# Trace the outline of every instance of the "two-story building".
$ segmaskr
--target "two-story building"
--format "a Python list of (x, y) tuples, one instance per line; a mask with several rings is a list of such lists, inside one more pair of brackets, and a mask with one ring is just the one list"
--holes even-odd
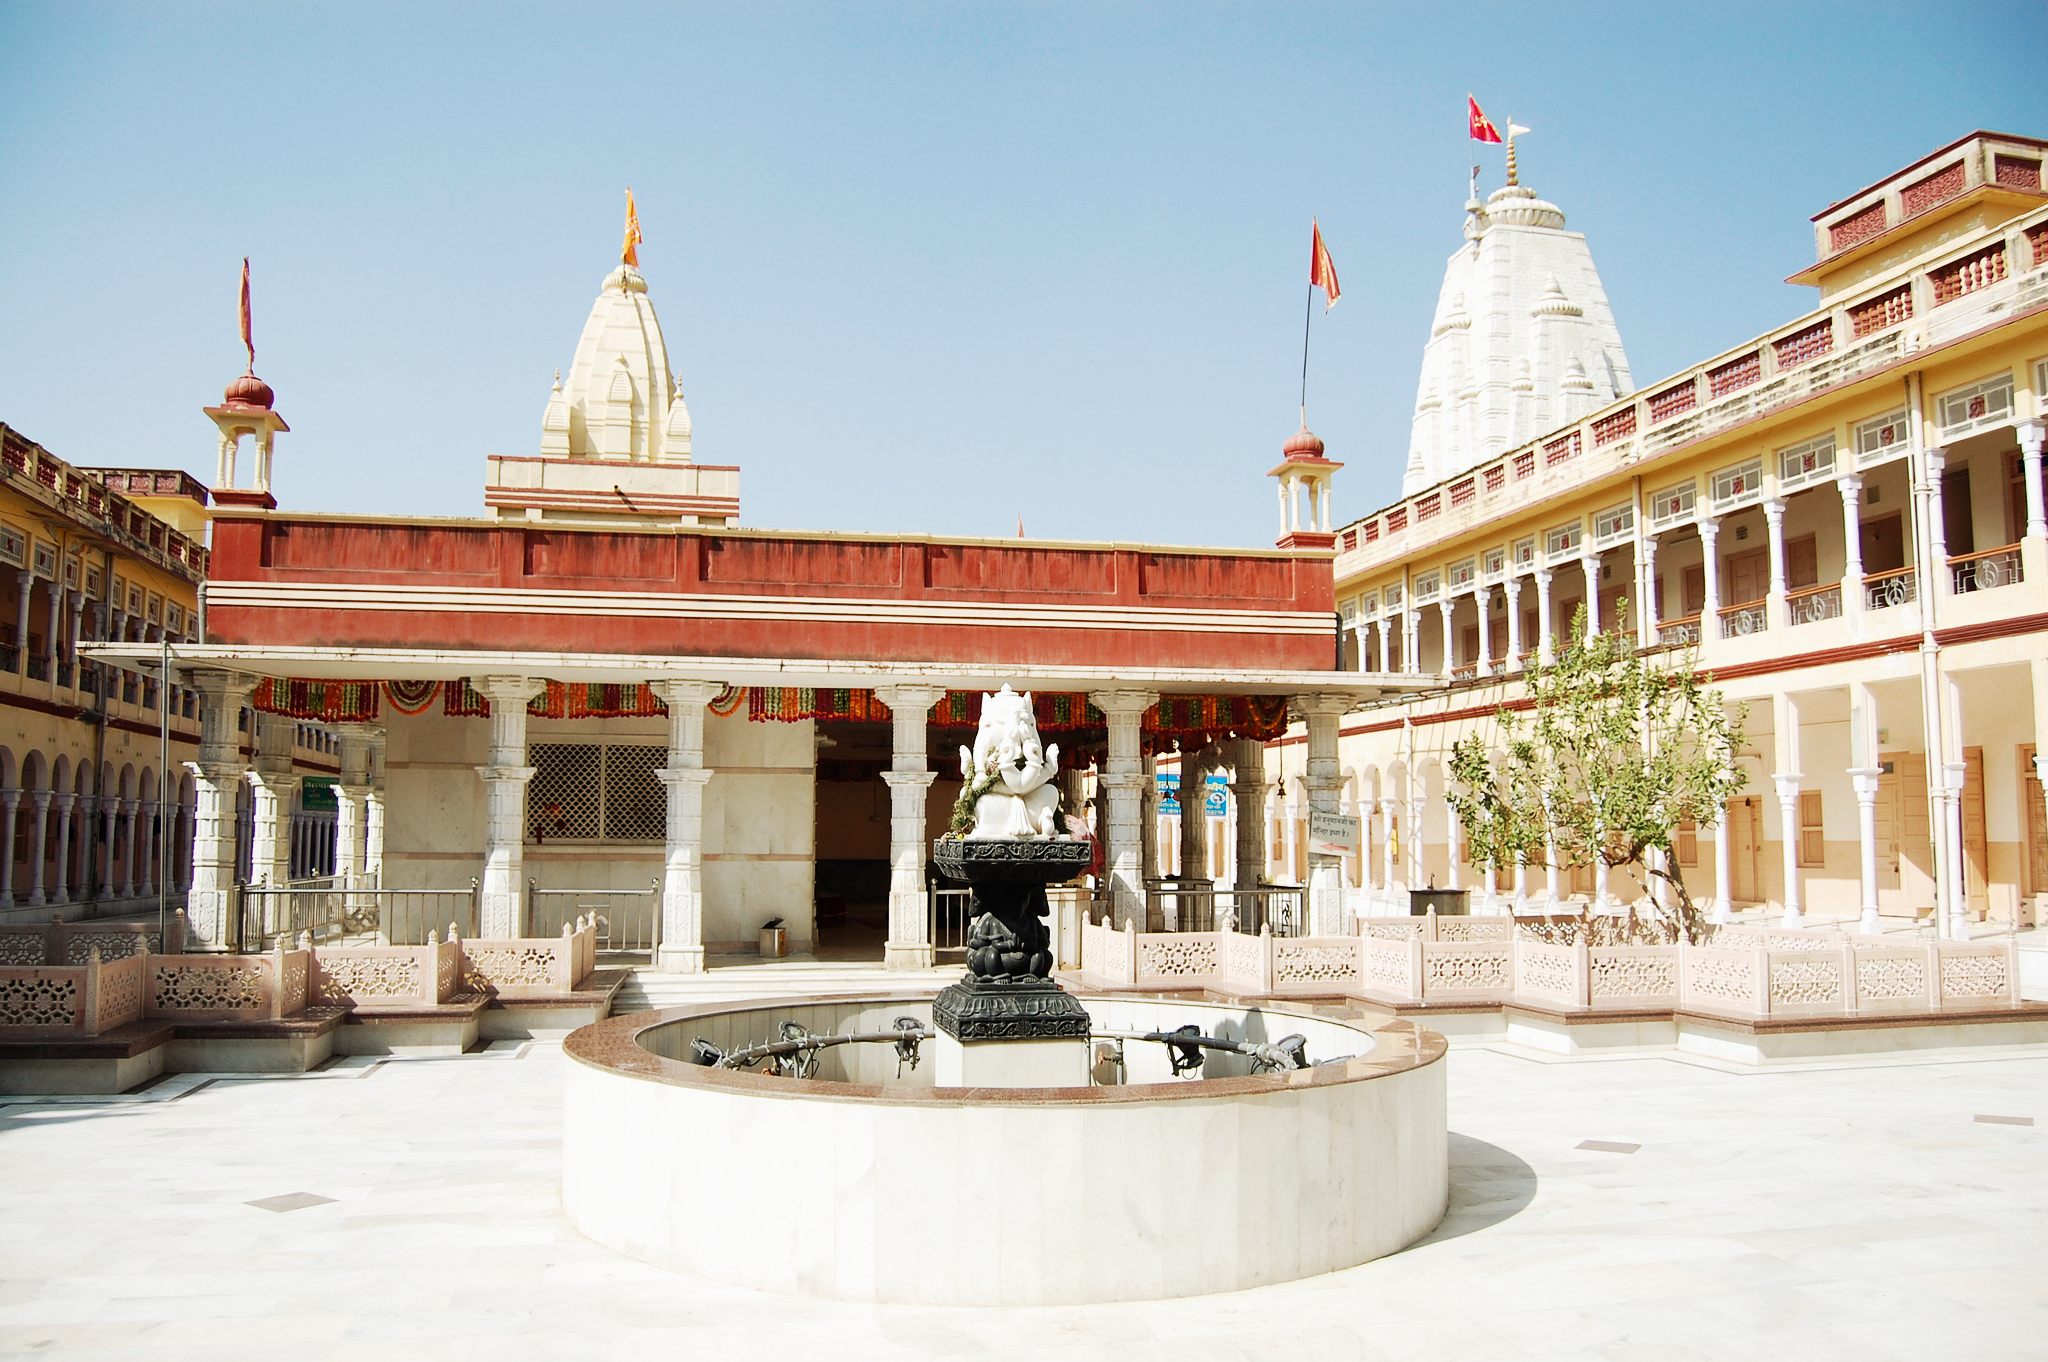
[[(1520, 674), (1573, 627), (1629, 633), (1643, 650), (1691, 650), (1730, 704), (1747, 706), (1746, 787), (1717, 826), (1682, 832), (1677, 856), (1696, 898), (1875, 922), (1884, 915), (2029, 921), (2048, 885), (2042, 730), (2048, 723), (2048, 549), (2040, 468), (2048, 397), (2048, 212), (2041, 140), (1978, 132), (1942, 148), (1815, 216), (1816, 262), (1790, 278), (1819, 290), (1814, 310), (1676, 374), (1576, 413), (1540, 435), (1491, 451), (1473, 441), (1470, 461), (1338, 530), (1334, 588), (1353, 669), (1434, 681), (1429, 693), (1395, 695), (1346, 720), (1340, 737), (1345, 797), (1367, 820), (1366, 842), (1345, 873), (1363, 889), (1462, 883), (1523, 900), (1592, 893), (1590, 869), (1535, 871), (1517, 886), (1472, 870), (1442, 797), (1451, 743), (1494, 728), (1499, 707), (1520, 697)], [(1301, 763), (1285, 742), (1273, 758), (1288, 793), (1276, 808), (1276, 845)]]

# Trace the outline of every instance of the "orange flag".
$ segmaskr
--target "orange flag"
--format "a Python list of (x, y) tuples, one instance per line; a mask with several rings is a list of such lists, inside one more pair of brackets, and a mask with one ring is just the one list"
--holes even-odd
[(1468, 93), (1468, 126), (1471, 140), (1497, 144), (1501, 142), (1502, 138), (1497, 128), (1476, 103), (1476, 99)]
[(1320, 235), (1319, 222), (1312, 220), (1312, 259), (1310, 280), (1312, 287), (1321, 287), (1326, 292), (1326, 312), (1335, 304), (1341, 293), (1333, 261)]
[(249, 356), (249, 372), (253, 374), (253, 345), (249, 258), (245, 257), (242, 269), (239, 306), (240, 332)]
[(637, 268), (637, 245), (644, 240), (638, 220), (636, 208), (632, 191), (628, 188), (626, 192), (627, 203), (624, 236), (621, 258), (623, 263)]

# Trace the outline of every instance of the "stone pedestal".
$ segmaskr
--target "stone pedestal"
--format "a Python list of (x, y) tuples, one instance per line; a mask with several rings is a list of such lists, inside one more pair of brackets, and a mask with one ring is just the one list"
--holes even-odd
[(1091, 850), (1087, 843), (1032, 841), (967, 841), (944, 838), (934, 846), (934, 859), (946, 874), (973, 884), (967, 978), (942, 990), (934, 1000), (936, 1082), (941, 1086), (994, 1087), (1071, 1087), (1087, 1085), (1091, 1018), (1081, 1004), (1051, 979), (1044, 885), (1069, 878), (1085, 865)]

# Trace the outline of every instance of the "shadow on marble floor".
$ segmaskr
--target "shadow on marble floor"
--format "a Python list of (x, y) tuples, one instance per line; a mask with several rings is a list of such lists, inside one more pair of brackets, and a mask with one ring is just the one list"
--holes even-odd
[(1505, 1221), (1527, 1207), (1536, 1195), (1539, 1180), (1533, 1168), (1513, 1153), (1486, 1142), (1453, 1131), (1448, 1135), (1450, 1183), (1447, 1213), (1434, 1230), (1411, 1245), (1410, 1249), (1463, 1236)]

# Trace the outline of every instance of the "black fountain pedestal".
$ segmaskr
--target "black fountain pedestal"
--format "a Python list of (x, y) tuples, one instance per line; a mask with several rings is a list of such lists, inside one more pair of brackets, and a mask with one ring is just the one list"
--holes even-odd
[(1087, 868), (1091, 855), (1090, 843), (1047, 841), (973, 841), (947, 838), (934, 844), (934, 858), (940, 872), (972, 886), (966, 978), (942, 990), (934, 1001), (933, 1016), (938, 1030), (956, 1045), (941, 1047), (939, 1080), (945, 1086), (952, 1057), (960, 1062), (959, 1081), (969, 1086), (1060, 1086), (1085, 1084), (1090, 1017), (1080, 1003), (1050, 978), (1053, 963), (1045, 886), (1070, 879)]

